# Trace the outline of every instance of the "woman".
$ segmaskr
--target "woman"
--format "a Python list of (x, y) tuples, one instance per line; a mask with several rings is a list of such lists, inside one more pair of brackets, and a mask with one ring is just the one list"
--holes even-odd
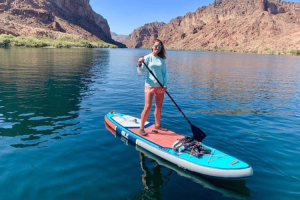
[[(155, 116), (155, 129), (167, 131), (167, 129), (160, 125), (161, 113), (164, 96), (165, 91), (167, 90), (166, 71), (166, 61), (165, 63), (166, 56), (166, 52), (163, 43), (158, 39), (156, 39), (154, 44), (152, 47), (152, 52), (144, 57), (138, 59), (138, 73), (142, 75), (142, 71), (147, 73), (145, 83), (145, 105), (141, 115), (140, 134), (144, 136), (147, 134), (144, 129), (145, 122), (147, 121), (149, 113), (151, 109), (153, 98), (155, 94), (155, 106), (156, 106), (154, 114)], [(156, 80), (150, 73), (147, 68), (143, 63), (144, 62), (154, 74), (159, 81), (164, 87), (162, 88)]]

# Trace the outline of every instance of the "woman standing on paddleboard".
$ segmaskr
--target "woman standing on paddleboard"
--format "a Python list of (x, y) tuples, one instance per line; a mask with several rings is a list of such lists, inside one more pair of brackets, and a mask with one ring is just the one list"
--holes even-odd
[[(156, 106), (154, 114), (155, 118), (155, 129), (167, 131), (167, 129), (160, 125), (162, 106), (164, 98), (164, 94), (167, 89), (166, 72), (166, 61), (165, 63), (166, 56), (166, 52), (163, 43), (158, 39), (156, 39), (154, 44), (151, 49), (153, 52), (143, 57), (138, 59), (138, 73), (141, 74), (145, 71), (147, 73), (145, 83), (145, 103), (144, 108), (141, 115), (141, 119), (140, 134), (145, 136), (147, 134), (144, 129), (145, 122), (147, 121), (152, 104), (153, 98), (155, 95), (155, 106)], [(145, 63), (163, 86), (163, 88), (160, 86), (156, 79), (152, 76), (147, 68), (143, 63)]]

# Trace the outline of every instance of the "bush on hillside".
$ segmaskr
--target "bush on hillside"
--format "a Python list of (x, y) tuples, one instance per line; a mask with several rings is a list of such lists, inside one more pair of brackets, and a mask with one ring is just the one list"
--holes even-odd
[(60, 38), (55, 39), (47, 37), (35, 36), (20, 36), (16, 37), (12, 35), (9, 35), (3, 34), (1, 35), (0, 36), (0, 47), (16, 46), (17, 47), (29, 47), (36, 48), (41, 47), (52, 46), (58, 48), (67, 48), (76, 47), (97, 48), (117, 48), (117, 46), (115, 45), (109, 44), (102, 41), (91, 42), (87, 40), (76, 38), (75, 39), (68, 36)]

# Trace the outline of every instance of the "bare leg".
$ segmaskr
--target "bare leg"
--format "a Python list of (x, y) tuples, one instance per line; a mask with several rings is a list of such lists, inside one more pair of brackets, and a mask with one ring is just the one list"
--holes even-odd
[(149, 113), (151, 109), (154, 93), (145, 92), (145, 101), (144, 110), (142, 111), (141, 118), (141, 122), (140, 129), (144, 129), (145, 122), (147, 121), (149, 114)]
[(155, 126), (160, 126), (160, 122), (162, 109), (162, 106), (164, 98), (164, 93), (157, 93), (155, 97), (155, 106), (156, 106), (154, 114), (155, 118)]

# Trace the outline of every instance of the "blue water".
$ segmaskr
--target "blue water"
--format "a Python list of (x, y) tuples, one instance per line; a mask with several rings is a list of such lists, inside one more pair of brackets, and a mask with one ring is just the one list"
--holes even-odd
[[(8, 200), (15, 199), (29, 200), (38, 199), (156, 199), (300, 199), (300, 144), (300, 58), (285, 56), (189, 51), (167, 51), (168, 79), (169, 92), (193, 124), (201, 128), (207, 135), (204, 143), (249, 163), (255, 172), (252, 178), (237, 181), (213, 179), (193, 174), (167, 162), (144, 150), (129, 144), (124, 138), (116, 137), (105, 128), (104, 115), (112, 110), (139, 117), (144, 105), (144, 98), (143, 94), (144, 78), (136, 73), (136, 64), (138, 57), (149, 53), (149, 50), (127, 49), (32, 49), (14, 48), (0, 50), (0, 199)], [(191, 135), (190, 126), (166, 95), (163, 108), (162, 125), (179, 133)], [(154, 121), (153, 108), (148, 120)]]

